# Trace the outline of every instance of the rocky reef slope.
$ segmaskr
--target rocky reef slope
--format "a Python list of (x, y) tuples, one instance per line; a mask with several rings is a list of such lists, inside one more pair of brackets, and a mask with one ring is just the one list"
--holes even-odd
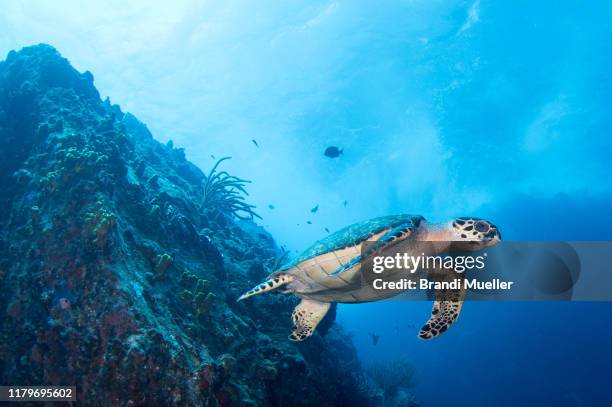
[(79, 73), (50, 46), (40, 45), (10, 53), (0, 65), (0, 343), (0, 384), (77, 385), (79, 400), (89, 405), (368, 405), (371, 401), (360, 383), (361, 370), (349, 338), (334, 326), (324, 338), (319, 333), (306, 343), (294, 344), (287, 339), (294, 299), (282, 296), (267, 296), (236, 304), (237, 296), (265, 276), (264, 266), (278, 255), (273, 239), (255, 224), (201, 209), (203, 173), (186, 160), (182, 150), (156, 142), (145, 126), (133, 116), (100, 99), (90, 72)]

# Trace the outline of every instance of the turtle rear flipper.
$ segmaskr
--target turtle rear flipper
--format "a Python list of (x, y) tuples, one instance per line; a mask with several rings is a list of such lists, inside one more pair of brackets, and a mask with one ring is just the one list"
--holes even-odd
[(434, 338), (445, 332), (457, 320), (462, 307), (465, 296), (465, 290), (463, 282), (463, 278), (461, 278), (460, 289), (452, 290), (436, 290), (435, 295), (436, 299), (433, 305), (430, 318), (425, 325), (421, 328), (418, 337), (424, 340), (429, 340)]
[(289, 337), (290, 340), (295, 341), (302, 341), (311, 336), (317, 326), (325, 316), (330, 307), (331, 303), (312, 300), (304, 298), (295, 308), (292, 314), (293, 326), (293, 330)]
[(265, 281), (256, 286), (252, 289), (240, 296), (237, 300), (238, 302), (250, 297), (256, 295), (269, 291), (274, 290), (289, 283), (293, 281), (293, 277), (287, 274), (282, 273), (274, 275)]

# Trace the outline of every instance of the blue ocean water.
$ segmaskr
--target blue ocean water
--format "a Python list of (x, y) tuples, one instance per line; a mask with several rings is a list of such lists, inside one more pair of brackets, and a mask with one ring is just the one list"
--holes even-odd
[[(185, 1), (151, 5), (146, 2), (79, 7), (77, 2), (13, 2), (0, 5), (0, 54), (38, 42), (51, 43), (79, 69), (93, 71), (99, 92), (140, 118), (160, 141), (172, 141), (206, 172), (220, 156), (233, 156), (226, 169), (251, 180), (249, 201), (257, 205), (263, 224), (277, 240), (295, 253), (334, 230), (359, 220), (392, 213), (419, 213), (436, 222), (467, 214), (494, 220), (507, 240), (610, 240), (612, 236), (611, 129), (612, 71), (612, 5), (608, 2), (504, 2), (476, 1), (407, 1), (383, 5), (345, 1), (259, 2), (232, 1), (212, 3)], [(430, 304), (391, 301), (376, 304), (340, 306), (338, 320), (352, 333), (364, 362), (406, 356), (417, 368), (416, 396), (427, 405), (601, 405), (612, 402), (610, 387), (612, 304), (602, 303), (467, 303), (458, 324), (434, 342), (419, 342), (415, 332), (429, 314)], [(325, 157), (323, 151), (332, 144), (345, 150), (336, 160)], [(374, 347), (369, 334), (381, 335), (379, 344)]]

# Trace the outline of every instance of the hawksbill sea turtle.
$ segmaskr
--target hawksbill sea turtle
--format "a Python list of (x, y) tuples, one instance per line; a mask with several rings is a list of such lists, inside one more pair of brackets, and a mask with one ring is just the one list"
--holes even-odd
[[(292, 341), (301, 341), (311, 336), (332, 305), (336, 303), (358, 303), (382, 300), (398, 294), (395, 290), (374, 290), (370, 284), (363, 284), (361, 266), (377, 253), (392, 247), (397, 251), (416, 256), (422, 255), (433, 256), (448, 252), (451, 244), (465, 251), (477, 251), (497, 244), (501, 239), (497, 227), (488, 221), (476, 218), (458, 218), (446, 223), (436, 224), (427, 222), (423, 216), (402, 214), (375, 218), (360, 222), (344, 228), (315, 243), (294, 260), (269, 275), (267, 279), (239, 297), (240, 301), (252, 296), (283, 287), (283, 293), (297, 295), (301, 300), (292, 313), (293, 329), (289, 337)], [(436, 290), (435, 299), (429, 320), (420, 328), (419, 337), (426, 340), (434, 338), (447, 330), (457, 319), (463, 303), (465, 292), (463, 287), (456, 290)], [(464, 275), (457, 273), (446, 273), (447, 278), (456, 278)]]

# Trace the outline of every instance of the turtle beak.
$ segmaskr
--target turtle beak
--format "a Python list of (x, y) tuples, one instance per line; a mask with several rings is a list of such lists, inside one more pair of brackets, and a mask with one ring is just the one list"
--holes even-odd
[(494, 245), (502, 241), (500, 233), (496, 230), (494, 230), (492, 234), (491, 232), (491, 236), (486, 236), (485, 238), (490, 246)]

